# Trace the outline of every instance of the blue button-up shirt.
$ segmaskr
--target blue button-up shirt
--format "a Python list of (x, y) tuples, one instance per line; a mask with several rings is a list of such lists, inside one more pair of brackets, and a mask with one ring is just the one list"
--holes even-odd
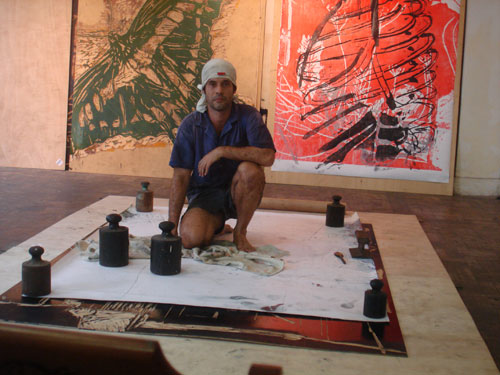
[(201, 113), (196, 111), (187, 116), (182, 122), (178, 130), (171, 156), (169, 165), (174, 168), (180, 168), (189, 169), (193, 171), (187, 193), (188, 199), (192, 198), (204, 188), (213, 187), (228, 188), (231, 184), (232, 179), (240, 162), (239, 161), (222, 158), (211, 166), (207, 175), (202, 178), (198, 173), (198, 163), (207, 153), (220, 146), (234, 146), (238, 147), (251, 146), (262, 148), (269, 148), (275, 150), (273, 140), (258, 111), (249, 105), (233, 103), (231, 114), (219, 137), (209, 119), (208, 112)]

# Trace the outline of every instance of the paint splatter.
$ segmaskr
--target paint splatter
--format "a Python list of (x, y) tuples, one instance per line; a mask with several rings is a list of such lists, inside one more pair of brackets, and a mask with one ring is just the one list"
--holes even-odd
[(261, 308), (262, 310), (267, 311), (276, 311), (279, 307), (283, 305), (283, 303), (279, 303), (281, 304), (278, 304), (270, 306), (265, 306)]

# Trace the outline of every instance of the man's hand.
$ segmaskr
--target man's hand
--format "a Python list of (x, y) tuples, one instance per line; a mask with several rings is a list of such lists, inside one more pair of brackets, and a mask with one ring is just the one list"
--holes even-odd
[(222, 157), (222, 147), (217, 147), (208, 153), (199, 161), (198, 166), (198, 174), (202, 177), (206, 176), (208, 173), (209, 169), (213, 163), (214, 163)]
[(273, 149), (253, 147), (251, 146), (240, 147), (228, 146), (219, 146), (208, 153), (202, 158), (198, 164), (198, 174), (203, 177), (207, 175), (211, 165), (220, 159), (225, 158), (233, 160), (246, 161), (250, 161), (262, 166), (270, 166), (274, 163), (275, 152)]
[(174, 172), (170, 188), (169, 210), (169, 214), (168, 221), (174, 222), (175, 226), (171, 233), (174, 235), (178, 235), (179, 231), (179, 224), (180, 214), (182, 210), (184, 203), (189, 182), (192, 171), (188, 169), (174, 168)]

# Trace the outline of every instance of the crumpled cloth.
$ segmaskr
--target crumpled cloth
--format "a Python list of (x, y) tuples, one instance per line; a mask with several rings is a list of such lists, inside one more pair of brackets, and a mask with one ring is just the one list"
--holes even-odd
[(234, 243), (227, 241), (214, 241), (214, 243), (208, 246), (203, 248), (183, 249), (183, 257), (188, 257), (207, 264), (213, 264), (233, 267), (260, 275), (269, 276), (275, 275), (283, 270), (285, 262), (280, 258), (289, 254), (287, 251), (282, 251), (272, 245), (265, 245), (257, 248), (255, 252), (249, 252), (239, 251)]
[[(260, 275), (269, 276), (275, 275), (283, 270), (285, 263), (281, 258), (289, 254), (289, 252), (281, 250), (272, 245), (266, 245), (258, 247), (255, 252), (247, 252), (239, 251), (234, 243), (227, 241), (219, 241), (217, 240), (207, 247), (188, 249), (183, 248), (183, 257), (193, 259), (207, 264), (228, 266)], [(151, 238), (129, 235), (129, 259), (149, 259), (151, 252)], [(80, 253), (84, 260), (91, 261), (97, 261), (99, 258), (99, 242), (91, 239), (89, 240), (81, 240), (76, 243), (75, 247)]]
[[(149, 259), (150, 257), (151, 238), (147, 237), (142, 237), (134, 236), (129, 234), (129, 259)], [(99, 258), (99, 242), (90, 238), (89, 240), (80, 240), (75, 243), (75, 247), (80, 253), (83, 258), (88, 261), (97, 261)]]

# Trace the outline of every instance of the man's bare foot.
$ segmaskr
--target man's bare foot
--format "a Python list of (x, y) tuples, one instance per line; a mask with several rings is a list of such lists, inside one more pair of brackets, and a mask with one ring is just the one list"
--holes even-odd
[(245, 234), (234, 231), (233, 234), (233, 241), (236, 245), (239, 251), (252, 252), (256, 251), (255, 247), (252, 246), (247, 239)]
[(223, 229), (221, 233), (224, 234), (231, 233), (233, 232), (233, 228), (228, 224), (225, 224)]
[(233, 229), (229, 224), (225, 224), (223, 229), (218, 233), (215, 236), (215, 237), (219, 237), (229, 233), (233, 233)]

